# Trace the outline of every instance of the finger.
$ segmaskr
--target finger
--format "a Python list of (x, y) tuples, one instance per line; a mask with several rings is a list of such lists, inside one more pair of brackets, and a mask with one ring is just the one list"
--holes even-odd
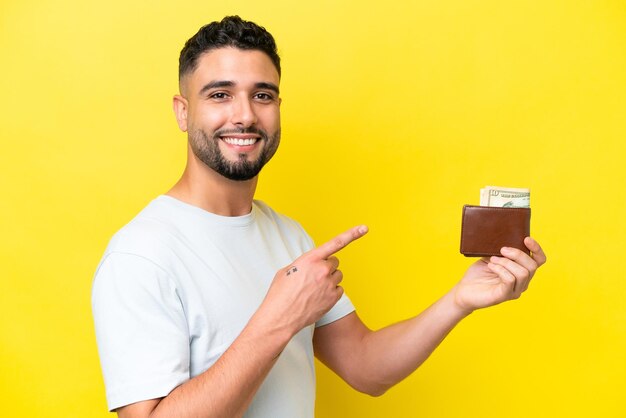
[(331, 282), (336, 286), (338, 286), (341, 282), (343, 278), (343, 274), (340, 270), (336, 270), (331, 274), (330, 278)]
[(542, 265), (546, 262), (547, 258), (539, 243), (529, 236), (524, 239), (524, 243), (528, 249), (532, 252), (532, 258), (534, 259), (538, 266)]
[(326, 261), (328, 264), (331, 273), (338, 269), (339, 264), (339, 260), (337, 257), (333, 256), (330, 256)]
[(524, 281), (528, 279), (531, 275), (529, 270), (523, 266), (512, 260), (504, 257), (498, 257), (494, 256), (490, 258), (490, 263), (497, 264), (507, 269), (511, 273), (515, 276), (516, 280), (520, 281)]
[(520, 249), (508, 247), (503, 247), (500, 252), (506, 258), (512, 260), (525, 268), (533, 274), (538, 267), (537, 262), (529, 255)]
[(500, 265), (490, 262), (487, 267), (494, 273), (510, 288), (510, 293), (514, 293), (516, 289), (516, 280), (515, 276), (504, 267)]
[(491, 263), (499, 265), (505, 268), (508, 272), (514, 276), (515, 282), (514, 290), (520, 293), (524, 292), (528, 287), (529, 282), (532, 277), (532, 272), (528, 270), (523, 266), (514, 261), (507, 258), (493, 256), (490, 260)]
[(344, 248), (353, 241), (363, 236), (368, 232), (368, 228), (363, 225), (355, 227), (339, 235), (322, 245), (310, 251), (309, 254), (322, 259), (327, 259), (335, 253)]

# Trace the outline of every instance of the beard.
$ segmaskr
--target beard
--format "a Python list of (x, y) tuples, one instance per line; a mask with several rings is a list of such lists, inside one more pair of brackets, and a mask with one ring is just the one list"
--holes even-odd
[[(196, 157), (213, 170), (219, 174), (231, 180), (240, 181), (244, 181), (249, 180), (257, 176), (265, 164), (272, 158), (276, 151), (280, 142), (280, 129), (274, 135), (270, 136), (263, 130), (255, 128), (243, 128), (241, 129), (221, 129), (214, 132), (211, 138), (201, 129), (196, 130), (188, 134), (189, 142), (192, 150)], [(238, 134), (248, 133), (258, 134), (261, 138), (257, 141), (263, 141), (262, 148), (258, 157), (256, 160), (250, 160), (247, 153), (240, 153), (237, 161), (230, 161), (225, 158), (219, 147), (220, 137), (227, 134)]]

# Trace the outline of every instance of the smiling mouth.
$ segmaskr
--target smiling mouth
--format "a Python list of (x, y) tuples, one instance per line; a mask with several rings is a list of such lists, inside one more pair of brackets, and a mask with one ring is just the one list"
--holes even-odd
[(238, 138), (226, 137), (222, 137), (221, 139), (228, 144), (232, 145), (243, 146), (247, 146), (255, 144), (259, 139), (260, 138)]

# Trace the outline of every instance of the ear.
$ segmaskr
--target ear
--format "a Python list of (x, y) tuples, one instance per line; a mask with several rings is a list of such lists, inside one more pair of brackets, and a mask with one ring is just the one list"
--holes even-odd
[(188, 128), (187, 121), (188, 105), (188, 101), (183, 96), (179, 95), (175, 95), (173, 98), (173, 108), (178, 125), (182, 132), (186, 132)]

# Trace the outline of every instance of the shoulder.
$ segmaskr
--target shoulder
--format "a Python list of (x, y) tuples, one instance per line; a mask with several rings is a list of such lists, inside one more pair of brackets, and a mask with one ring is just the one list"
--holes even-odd
[(162, 216), (163, 208), (155, 207), (156, 198), (129, 222), (113, 235), (95, 271), (92, 286), (92, 303), (94, 311), (106, 316), (105, 312), (113, 304), (125, 304), (132, 300), (157, 300), (165, 295), (174, 295), (177, 285), (174, 274), (175, 252), (169, 230), (173, 227), (168, 224), (167, 217)]
[(163, 201), (158, 198), (151, 202), (128, 223), (114, 234), (108, 244), (100, 264), (112, 257), (116, 258), (121, 256), (141, 260), (145, 263), (161, 267), (162, 262), (172, 255), (172, 251), (177, 233), (176, 215), (171, 208), (166, 207)]

